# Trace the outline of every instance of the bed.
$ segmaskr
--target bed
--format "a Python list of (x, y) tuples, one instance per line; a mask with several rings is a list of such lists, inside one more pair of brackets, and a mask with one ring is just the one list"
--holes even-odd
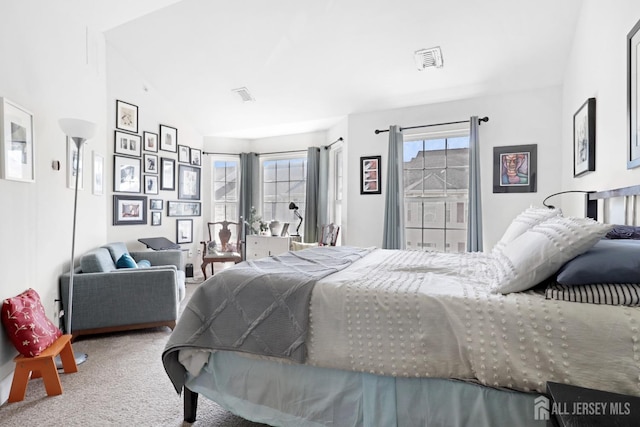
[[(616, 278), (614, 283), (566, 285), (565, 276), (577, 281), (570, 268), (580, 260), (591, 268), (605, 239), (616, 228), (587, 218), (568, 218), (556, 209), (529, 208), (513, 220), (492, 252), (456, 254), (343, 247), (323, 247), (288, 253), (281, 256), (241, 263), (214, 276), (198, 287), (173, 332), (162, 356), (165, 369), (177, 392), (184, 392), (186, 421), (194, 422), (198, 395), (203, 395), (245, 419), (279, 426), (413, 426), (417, 425), (544, 426), (547, 420), (535, 418), (534, 409), (550, 381), (640, 396), (640, 308), (629, 280)], [(636, 187), (589, 194), (586, 212), (595, 217), (597, 200), (616, 196), (635, 208)], [(640, 246), (628, 242), (618, 250), (630, 253)], [(599, 286), (586, 292), (582, 286)]]

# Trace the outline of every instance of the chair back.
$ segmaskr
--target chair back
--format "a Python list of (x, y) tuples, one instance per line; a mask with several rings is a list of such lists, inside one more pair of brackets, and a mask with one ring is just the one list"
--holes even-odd
[(318, 246), (335, 246), (337, 241), (338, 235), (341, 227), (333, 223), (332, 223), (321, 226), (321, 233), (320, 231)]
[(212, 222), (207, 223), (210, 241), (217, 240), (215, 239), (216, 233), (222, 252), (228, 252), (228, 247), (230, 242), (235, 242), (235, 248), (232, 248), (234, 252), (240, 252), (241, 241), (240, 224), (237, 222), (232, 222), (224, 220), (226, 221)]

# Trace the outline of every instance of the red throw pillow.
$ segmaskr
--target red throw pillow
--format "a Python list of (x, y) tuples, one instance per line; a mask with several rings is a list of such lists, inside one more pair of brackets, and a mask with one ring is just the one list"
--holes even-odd
[(21, 354), (27, 357), (33, 357), (38, 355), (52, 344), (56, 339), (62, 335), (62, 331), (58, 328), (47, 318), (38, 293), (34, 289), (29, 289), (15, 297), (3, 300), (1, 318), (7, 334), (15, 347)]

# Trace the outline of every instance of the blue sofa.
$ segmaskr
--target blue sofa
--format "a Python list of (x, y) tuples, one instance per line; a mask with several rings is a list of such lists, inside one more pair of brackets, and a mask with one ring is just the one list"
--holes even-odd
[[(129, 252), (123, 242), (114, 242), (92, 250), (83, 255), (80, 260), (80, 266), (74, 270), (74, 287), (71, 331), (74, 339), (81, 335), (164, 326), (174, 329), (178, 314), (179, 304), (185, 295), (185, 273), (182, 267), (182, 252), (177, 250)], [(116, 263), (127, 252), (135, 261), (148, 260), (152, 266), (136, 268), (117, 268)], [(67, 311), (69, 282), (70, 274), (66, 273), (60, 277), (60, 292), (63, 310)], [(66, 328), (66, 319), (63, 323)]]

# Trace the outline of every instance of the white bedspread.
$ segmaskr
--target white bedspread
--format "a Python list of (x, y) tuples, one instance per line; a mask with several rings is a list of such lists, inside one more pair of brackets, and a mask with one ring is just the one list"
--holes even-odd
[(307, 363), (312, 365), (402, 377), (433, 377), (475, 379), (486, 385), (529, 391), (543, 391), (547, 380), (640, 396), (640, 347), (638, 329), (640, 322), (640, 308), (585, 304), (548, 300), (541, 294), (531, 291), (504, 295), (491, 293), (488, 284), (493, 273), (491, 256), (487, 254), (451, 254), (428, 252), (377, 250), (341, 272), (329, 276), (317, 283), (311, 296), (310, 343)]

